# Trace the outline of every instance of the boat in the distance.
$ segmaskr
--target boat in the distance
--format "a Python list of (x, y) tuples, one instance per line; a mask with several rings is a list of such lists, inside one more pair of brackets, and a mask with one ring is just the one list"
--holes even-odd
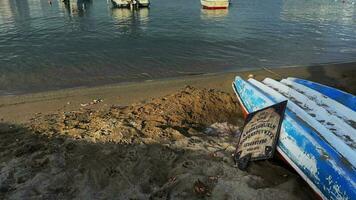
[(126, 8), (130, 7), (130, 2), (132, 1), (126, 0), (111, 0), (112, 3), (114, 7), (122, 8)]
[[(249, 113), (286, 100), (288, 101), (277, 146), (277, 151), (282, 157), (311, 187), (322, 199), (356, 199), (356, 113), (350, 105), (345, 101), (345, 96), (353, 102), (355, 98), (352, 94), (348, 94), (344, 92), (331, 87), (305, 80), (293, 78), (284, 79), (279, 81), (267, 78), (260, 82), (251, 78), (246, 81), (239, 77), (236, 77), (233, 83), (233, 87), (245, 116)], [(340, 92), (345, 95), (341, 99)]]
[(227, 9), (229, 7), (230, 1), (228, 0), (201, 0), (201, 4), (204, 9)]
[(150, 3), (150, 1), (148, 0), (138, 0), (138, 3), (140, 7), (149, 7)]
[(132, 7), (130, 8), (139, 7), (149, 7), (150, 3), (150, 1), (148, 0), (111, 0), (114, 7), (123, 8), (128, 8)]

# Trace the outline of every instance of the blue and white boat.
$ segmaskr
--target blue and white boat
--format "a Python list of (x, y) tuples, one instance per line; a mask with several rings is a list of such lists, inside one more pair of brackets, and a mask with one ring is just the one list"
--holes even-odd
[[(347, 104), (337, 98), (333, 98), (332, 92), (339, 93), (342, 91), (319, 84), (316, 88), (304, 83), (312, 83), (305, 80), (293, 78), (284, 79), (279, 82), (269, 78), (267, 78), (260, 82), (254, 79), (249, 79), (246, 81), (239, 77), (236, 77), (233, 83), (233, 88), (237, 96), (242, 109), (245, 115), (249, 113), (283, 101), (288, 100), (287, 107), (284, 119), (282, 123), (281, 131), (277, 147), (277, 152), (281, 155), (312, 188), (322, 199), (356, 199), (356, 114), (354, 109)], [(317, 88), (329, 88), (327, 94)], [(350, 97), (355, 98), (350, 93)]]
[(339, 102), (344, 105), (348, 107), (354, 111), (356, 111), (356, 96), (334, 88), (310, 81), (297, 78), (291, 78), (291, 77), (287, 79), (311, 88), (332, 99)]

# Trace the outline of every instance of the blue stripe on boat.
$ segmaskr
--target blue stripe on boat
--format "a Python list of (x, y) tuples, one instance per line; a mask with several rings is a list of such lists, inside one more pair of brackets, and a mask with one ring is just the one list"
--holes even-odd
[(356, 97), (353, 95), (337, 89), (324, 85), (310, 81), (302, 79), (296, 78), (288, 78), (288, 79), (313, 89), (332, 99), (341, 103), (348, 107), (354, 111), (356, 111)]
[[(356, 199), (356, 171), (354, 167), (347, 162), (345, 162), (343, 157), (333, 148), (321, 138), (316, 130), (303, 122), (296, 114), (287, 109), (282, 125), (282, 129), (277, 148), (282, 155), (311, 186), (322, 198), (329, 199)], [(237, 76), (233, 85), (234, 89), (242, 103), (248, 112), (252, 112), (258, 110), (276, 103), (270, 96)]]

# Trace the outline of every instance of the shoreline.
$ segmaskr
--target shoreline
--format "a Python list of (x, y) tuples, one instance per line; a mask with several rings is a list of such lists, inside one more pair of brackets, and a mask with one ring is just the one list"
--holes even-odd
[(61, 88), (44, 90), (32, 91), (25, 91), (19, 92), (21, 91), (11, 93), (9, 92), (0, 93), (0, 99), (2, 98), (18, 96), (30, 96), (37, 95), (54, 93), (58, 93), (75, 90), (87, 90), (98, 88), (102, 88), (122, 86), (136, 84), (161, 81), (164, 82), (169, 81), (173, 81), (179, 79), (188, 79), (196, 77), (209, 76), (215, 76), (233, 73), (237, 74), (238, 72), (243, 74), (249, 72), (265, 71), (274, 70), (279, 71), (280, 68), (283, 72), (284, 70), (297, 68), (295, 69), (309, 68), (313, 67), (314, 68), (321, 68), (319, 67), (328, 68), (334, 66), (348, 67), (352, 66), (356, 66), (356, 61), (352, 61), (348, 62), (338, 62), (334, 63), (332, 62), (328, 63), (324, 63), (312, 65), (297, 65), (275, 66), (255, 67), (249, 68), (243, 68), (236, 70), (229, 70), (218, 72), (178, 72), (176, 73), (181, 75), (165, 77), (149, 79), (144, 79), (140, 81), (136, 80), (128, 81), (121, 81), (114, 83), (106, 83), (95, 85), (87, 85), (67, 87)]
[(123, 105), (127, 105), (144, 101), (156, 97), (160, 97), (174, 92), (188, 85), (201, 89), (204, 88), (218, 89), (225, 92), (232, 93), (231, 84), (235, 76), (241, 76), (246, 79), (249, 74), (254, 74), (257, 80), (261, 80), (266, 77), (277, 79), (293, 76), (319, 82), (328, 85), (332, 86), (353, 94), (356, 94), (356, 80), (352, 80), (356, 73), (356, 63), (351, 63), (333, 64), (314, 66), (288, 66), (280, 68), (266, 68), (242, 71), (238, 72), (230, 72), (203, 74), (177, 77), (139, 82), (120, 83), (94, 87), (85, 87), (64, 89), (52, 91), (19, 95), (4, 96), (0, 96), (0, 120), (4, 122), (18, 123), (22, 123), (26, 122), (37, 114), (47, 114), (60, 111), (69, 111), (88, 106), (82, 106), (88, 104), (94, 100), (104, 101), (96, 104), (88, 105), (89, 108), (97, 109), (107, 107), (114, 104)]
[(276, 158), (251, 163), (247, 171), (238, 170), (231, 156), (235, 151), (244, 121), (236, 97), (231, 88), (232, 79), (237, 75), (244, 78), (253, 73), (258, 81), (266, 77), (277, 79), (289, 76), (305, 78), (343, 89), (353, 93), (356, 89), (355, 79), (356, 65), (344, 64), (329, 66), (267, 69), (234, 73), (209, 74), (189, 77), (121, 85), (114, 85), (92, 88), (83, 88), (0, 98), (0, 191), (0, 199), (47, 198), (78, 199), (114, 199), (160, 199), (164, 198), (185, 199), (209, 198), (214, 199), (264, 199), (268, 197), (275, 199), (316, 199), (315, 194), (300, 176)]

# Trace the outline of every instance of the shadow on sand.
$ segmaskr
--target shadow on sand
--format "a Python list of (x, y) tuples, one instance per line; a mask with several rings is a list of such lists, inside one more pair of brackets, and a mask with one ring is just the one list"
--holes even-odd
[(354, 61), (353, 63), (333, 64), (317, 66), (309, 67), (307, 68), (309, 75), (305, 79), (310, 80), (318, 82), (329, 86), (334, 87), (352, 94), (356, 94), (356, 85), (352, 84), (356, 84), (354, 76), (355, 76), (356, 63)]
[[(245, 199), (249, 198), (260, 199), (283, 199), (287, 198), (296, 199), (301, 197), (305, 199), (312, 198), (311, 193), (303, 181), (294, 174), (273, 162), (258, 162), (251, 165), (248, 172), (243, 172), (233, 167), (232, 159), (225, 151), (218, 152), (218, 156), (213, 156), (203, 149), (188, 149), (183, 146), (164, 144), (126, 144), (104, 143), (98, 142), (94, 143), (62, 136), (47, 137), (21, 126), (5, 124), (0, 124), (1, 128), (0, 137), (0, 172), (0, 199), (70, 199), (74, 198), (85, 199), (193, 199), (199, 197), (210, 197), (214, 199)], [(199, 179), (206, 191), (196, 194), (194, 187)], [(203, 137), (194, 137), (189, 140), (207, 140)]]
[[(221, 123), (227, 128), (222, 131), (217, 130), (208, 134), (202, 130), (213, 122), (225, 122), (238, 117), (236, 103), (229, 95), (211, 90), (198, 90), (189, 88), (176, 94), (160, 99), (155, 99), (147, 103), (124, 107), (114, 107), (104, 111), (86, 110), (42, 116), (33, 119), (29, 124), (23, 125), (0, 123), (0, 199), (163, 199), (195, 199), (199, 198), (222, 199), (313, 199), (312, 193), (308, 187), (297, 175), (283, 167), (275, 160), (252, 163), (246, 173), (235, 168), (231, 155), (235, 148), (237, 126)], [(225, 105), (220, 107), (215, 105)]]

